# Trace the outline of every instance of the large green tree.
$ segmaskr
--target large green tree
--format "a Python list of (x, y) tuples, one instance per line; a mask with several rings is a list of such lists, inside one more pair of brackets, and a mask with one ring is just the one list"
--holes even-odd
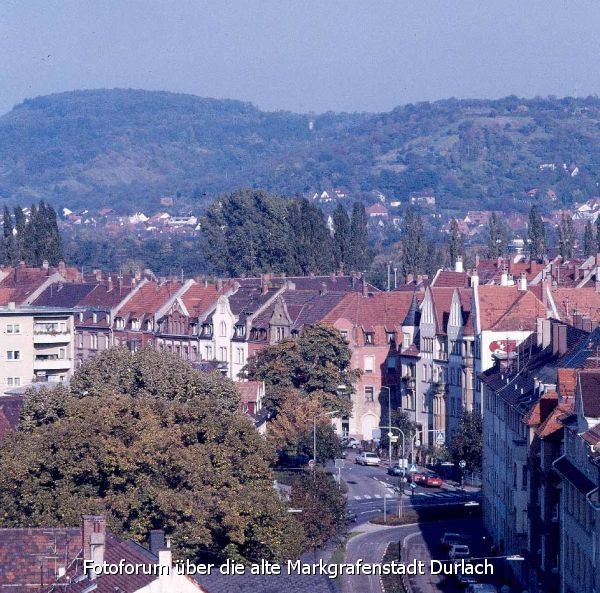
[(371, 264), (372, 256), (368, 241), (368, 219), (363, 202), (355, 202), (353, 206), (350, 224), (350, 239), (348, 263), (348, 271), (366, 271)]
[(589, 256), (596, 254), (596, 244), (594, 240), (592, 222), (587, 220), (585, 227), (584, 226), (583, 241), (582, 240), (584, 256)]
[(349, 271), (349, 262), (351, 255), (351, 235), (350, 220), (345, 208), (339, 203), (335, 208), (332, 215), (334, 234), (333, 238), (334, 244), (334, 253), (336, 268), (340, 271)]
[(508, 240), (508, 233), (506, 225), (498, 215), (494, 212), (492, 212), (488, 222), (488, 244), (487, 253), (488, 257), (495, 259), (504, 255), (506, 251)]
[(463, 459), (466, 463), (467, 471), (481, 471), (482, 465), (483, 439), (482, 421), (481, 414), (475, 411), (469, 412), (465, 410), (462, 412), (459, 423), (459, 428), (454, 437), (450, 445), (450, 452), (453, 460), (456, 464)]
[(562, 257), (568, 259), (573, 258), (575, 239), (575, 233), (572, 219), (570, 215), (563, 214), (559, 226), (559, 251)]
[(450, 232), (448, 244), (448, 253), (451, 267), (454, 267), (459, 257), (465, 259), (465, 254), (464, 239), (462, 233), (460, 232), (458, 223), (456, 219), (452, 218), (450, 226)]
[(274, 414), (280, 409), (287, 390), (294, 388), (309, 394), (318, 393), (323, 411), (339, 411), (339, 415), (348, 415), (351, 411), (350, 395), (358, 375), (357, 371), (351, 369), (351, 353), (345, 340), (337, 329), (325, 324), (319, 323), (312, 326), (306, 326), (298, 338), (265, 348), (249, 359), (246, 368), (249, 379), (265, 381), (267, 387), (266, 405)]
[(426, 267), (426, 263), (427, 243), (425, 239), (422, 219), (414, 210), (410, 205), (406, 210), (403, 220), (401, 230), (402, 240), (401, 271), (405, 277), (410, 274), (414, 275), (423, 273)]
[(0, 523), (3, 527), (77, 525), (82, 513), (104, 514), (113, 532), (144, 542), (150, 529), (163, 528), (172, 535), (175, 549), (180, 555), (195, 558), (205, 555), (257, 562), (262, 558), (278, 560), (296, 556), (304, 542), (301, 528), (272, 488), (273, 475), (269, 466), (275, 459), (271, 448), (246, 416), (238, 412), (235, 385), (222, 377), (198, 373), (171, 355), (143, 350), (134, 354), (124, 349), (113, 349), (98, 355), (76, 372), (71, 386), (28, 393), (20, 430), (6, 438), (0, 447)]
[(546, 243), (546, 235), (545, 226), (536, 206), (534, 204), (530, 209), (527, 233), (529, 251), (531, 258), (540, 260), (545, 257), (547, 248)]

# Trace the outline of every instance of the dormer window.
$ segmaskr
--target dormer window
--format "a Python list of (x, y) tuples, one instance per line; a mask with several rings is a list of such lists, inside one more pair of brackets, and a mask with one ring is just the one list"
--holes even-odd
[(110, 314), (106, 314), (106, 321), (109, 326), (111, 322), (111, 318)]
[(243, 325), (236, 325), (235, 328), (235, 337), (236, 337), (240, 338), (245, 336), (246, 330), (245, 326)]
[(152, 331), (153, 327), (153, 321), (150, 319), (148, 319), (146, 325), (146, 330), (148, 331)]
[(98, 316), (97, 312), (93, 312), (92, 317), (93, 322), (95, 325), (98, 321)]
[(373, 332), (365, 332), (365, 344), (367, 345), (371, 345), (374, 343), (374, 339)]
[(386, 332), (386, 338), (388, 343), (393, 344), (394, 344), (396, 340), (396, 336), (395, 332)]
[(117, 330), (118, 329), (124, 329), (124, 319), (120, 317), (117, 317), (115, 321)]
[(140, 330), (140, 320), (138, 319), (132, 319), (131, 326), (132, 326), (132, 330), (136, 331)]

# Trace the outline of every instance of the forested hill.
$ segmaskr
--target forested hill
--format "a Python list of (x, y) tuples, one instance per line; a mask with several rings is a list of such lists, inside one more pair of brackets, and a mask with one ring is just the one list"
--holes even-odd
[(286, 112), (263, 112), (250, 104), (162, 92), (127, 90), (74, 91), (28, 100), (0, 118), (0, 199), (22, 202), (44, 199), (57, 206), (76, 208), (110, 206), (122, 212), (135, 208), (158, 210), (160, 197), (179, 195), (178, 205), (191, 208), (204, 207), (216, 194), (242, 187), (261, 187), (280, 194), (339, 188), (355, 198), (374, 189), (404, 201), (411, 192), (434, 191), (441, 207), (512, 209), (523, 207), (528, 190), (537, 189), (537, 199), (557, 194), (556, 206), (597, 195), (600, 178), (600, 99), (524, 99), (510, 97), (499, 100), (465, 101), (451, 100), (402, 106), (388, 113), (303, 115)]

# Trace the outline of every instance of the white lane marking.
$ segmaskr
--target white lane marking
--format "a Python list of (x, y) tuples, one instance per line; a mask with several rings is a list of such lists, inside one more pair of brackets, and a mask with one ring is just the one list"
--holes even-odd
[(369, 495), (365, 494), (363, 497), (364, 499), (368, 499), (366, 500), (373, 498)]

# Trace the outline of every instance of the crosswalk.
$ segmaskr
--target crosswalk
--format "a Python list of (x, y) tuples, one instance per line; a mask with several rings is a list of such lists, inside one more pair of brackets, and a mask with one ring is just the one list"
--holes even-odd
[[(433, 499), (445, 499), (447, 500), (452, 499), (459, 500), (465, 498), (465, 494), (448, 491), (424, 491), (414, 493), (414, 498), (424, 499), (428, 498)], [(379, 499), (383, 499), (383, 495), (379, 494), (366, 494), (362, 495), (354, 495), (353, 499), (357, 501)], [(392, 499), (397, 498), (398, 494), (394, 491), (388, 490), (387, 498)]]

